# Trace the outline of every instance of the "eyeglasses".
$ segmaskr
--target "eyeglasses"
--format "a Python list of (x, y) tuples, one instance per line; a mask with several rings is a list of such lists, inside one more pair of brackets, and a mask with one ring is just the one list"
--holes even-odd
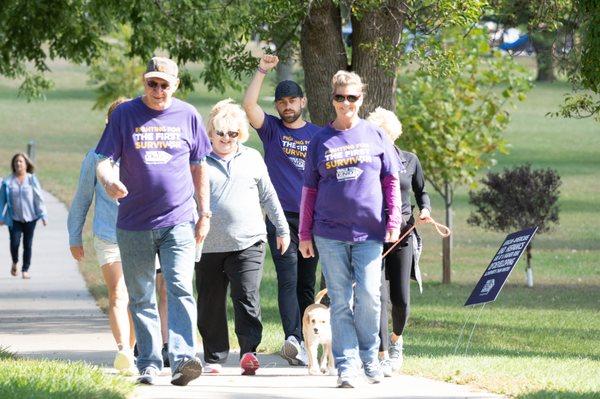
[(223, 137), (227, 135), (231, 138), (235, 138), (238, 137), (239, 133), (238, 131), (231, 131), (227, 132), (217, 131), (215, 132), (218, 136)]
[(170, 84), (168, 83), (160, 83), (154, 80), (146, 80), (146, 84), (152, 89), (159, 87), (164, 91), (168, 90), (170, 88)]
[(361, 96), (362, 95), (347, 95), (347, 96), (339, 94), (334, 94), (333, 96), (333, 100), (339, 103), (341, 103), (345, 101), (346, 100), (351, 103), (353, 103), (359, 100)]

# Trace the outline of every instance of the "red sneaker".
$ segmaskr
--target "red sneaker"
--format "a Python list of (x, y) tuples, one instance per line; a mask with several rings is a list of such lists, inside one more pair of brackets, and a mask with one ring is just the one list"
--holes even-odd
[(256, 371), (259, 367), (259, 362), (257, 358), (254, 353), (248, 352), (243, 355), (240, 361), (240, 366), (242, 369), (242, 375), (255, 375)]

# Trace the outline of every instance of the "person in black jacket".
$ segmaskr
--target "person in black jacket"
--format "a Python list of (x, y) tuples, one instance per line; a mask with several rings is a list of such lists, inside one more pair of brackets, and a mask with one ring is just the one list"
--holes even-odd
[[(418, 261), (421, 250), (421, 239), (414, 229), (384, 260), (383, 266), (385, 270), (382, 280), (382, 308), (380, 322), (380, 355), (382, 370), (385, 376), (390, 376), (401, 368), (403, 361), (403, 333), (407, 323), (410, 307), (410, 281), (411, 277), (418, 281), (420, 290), (422, 290)], [(407, 223), (406, 229), (411, 227), (415, 222), (412, 212), (413, 208), (410, 196), (412, 190), (420, 211), (419, 218), (426, 222), (431, 220), (430, 216), (431, 208), (430, 199), (425, 189), (425, 181), (421, 165), (417, 156), (413, 153), (402, 150), (395, 145), (398, 162), (402, 164), (404, 172), (399, 175), (402, 204), (402, 217)], [(402, 133), (402, 125), (394, 113), (379, 107), (366, 119), (384, 130), (390, 141), (395, 142)], [(388, 340), (387, 336), (388, 316), (387, 309), (391, 300), (393, 330)], [(384, 248), (385, 252), (393, 244), (386, 244)]]

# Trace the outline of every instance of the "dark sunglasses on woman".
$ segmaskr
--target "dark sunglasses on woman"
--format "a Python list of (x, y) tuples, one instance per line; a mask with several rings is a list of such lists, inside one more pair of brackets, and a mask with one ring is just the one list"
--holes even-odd
[(335, 102), (341, 103), (345, 101), (346, 100), (351, 103), (353, 103), (359, 100), (361, 96), (359, 95), (349, 95), (345, 96), (345, 95), (336, 94), (332, 96)]
[(234, 138), (238, 137), (239, 133), (238, 131), (231, 131), (227, 132), (217, 131), (215, 132), (218, 136), (223, 137), (226, 135), (230, 137), (230, 138)]

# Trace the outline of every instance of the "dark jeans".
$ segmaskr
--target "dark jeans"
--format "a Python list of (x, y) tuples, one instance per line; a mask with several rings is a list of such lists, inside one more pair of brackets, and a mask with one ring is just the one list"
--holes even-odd
[(24, 272), (28, 271), (31, 262), (32, 250), (32, 245), (35, 227), (36, 227), (37, 220), (29, 222), (22, 222), (13, 220), (13, 225), (9, 228), (10, 244), (10, 249), (12, 260), (15, 265), (18, 261), (18, 252), (21, 239), (23, 235), (23, 258), (22, 271)]
[[(408, 320), (410, 307), (410, 282), (413, 259), (413, 247), (411, 234), (389, 254), (385, 258), (383, 263), (384, 269), (382, 276), (381, 301), (382, 305), (380, 323), (380, 330), (379, 334), (381, 340), (380, 351), (387, 351), (389, 342), (387, 335), (388, 317), (388, 310), (391, 302), (391, 308), (393, 331), (395, 335), (402, 335)], [(390, 244), (384, 244), (384, 253), (389, 248)]]
[(302, 316), (305, 310), (310, 304), (314, 303), (316, 272), (318, 260), (318, 253), (313, 242), (316, 257), (305, 259), (298, 250), (299, 244), (298, 234), (299, 220), (299, 214), (285, 211), (285, 215), (290, 229), (290, 245), (286, 252), (282, 255), (277, 248), (275, 227), (267, 218), (266, 222), (269, 244), (277, 275), (278, 285), (278, 300), (279, 310), (285, 337), (294, 336), (302, 342)]
[(229, 344), (226, 309), (227, 289), (230, 284), (230, 295), (233, 303), (235, 331), (240, 348), (240, 355), (249, 352), (255, 352), (262, 339), (262, 329), (259, 290), (265, 255), (265, 243), (259, 242), (251, 247), (238, 251), (219, 253), (203, 253), (201, 259), (196, 264), (196, 277), (198, 321), (198, 328), (202, 338), (204, 350), (204, 358), (207, 363), (225, 363), (229, 352)]

